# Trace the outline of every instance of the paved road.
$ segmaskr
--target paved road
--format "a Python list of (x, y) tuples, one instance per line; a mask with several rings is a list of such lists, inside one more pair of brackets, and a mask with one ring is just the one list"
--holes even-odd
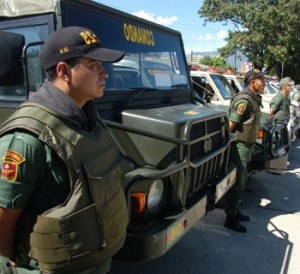
[(300, 154), (300, 139), (294, 143), (290, 153), (288, 171), (283, 175), (279, 175), (263, 172), (251, 175), (241, 208), (243, 212), (251, 216), (251, 221), (245, 224), (249, 230), (245, 235), (231, 231), (223, 226), (225, 216), (222, 208), (218, 209), (210, 213), (197, 223), (191, 231), (164, 256), (151, 262), (143, 263), (113, 263), (112, 274), (158, 274), (162, 273), (219, 274), (300, 274)]

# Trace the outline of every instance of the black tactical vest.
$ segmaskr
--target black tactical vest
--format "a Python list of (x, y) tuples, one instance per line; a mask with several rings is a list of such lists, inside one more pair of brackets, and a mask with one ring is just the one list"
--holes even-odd
[(0, 131), (0, 135), (17, 128), (22, 128), (30, 131), (37, 135), (39, 139), (53, 149), (64, 162), (68, 168), (70, 183), (70, 193), (65, 202), (39, 215), (30, 236), (30, 249), (29, 256), (38, 261), (39, 267), (42, 271), (57, 273), (70, 273), (91, 267), (96, 264), (111, 257), (122, 247), (125, 239), (128, 215), (125, 197), (123, 190), (119, 164), (121, 159), (120, 155), (113, 143), (107, 130), (98, 122), (96, 128), (92, 133), (73, 129), (67, 126), (57, 114), (41, 105), (26, 102), (4, 123)]

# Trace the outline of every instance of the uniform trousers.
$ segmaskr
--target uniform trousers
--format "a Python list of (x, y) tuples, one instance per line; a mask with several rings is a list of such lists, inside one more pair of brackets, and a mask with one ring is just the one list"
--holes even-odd
[(227, 215), (232, 216), (237, 215), (239, 211), (239, 207), (243, 194), (244, 194), (247, 181), (248, 173), (248, 164), (251, 160), (252, 155), (254, 150), (254, 144), (245, 143), (239, 142), (234, 142), (231, 147), (230, 157), (232, 162), (236, 165), (237, 169), (237, 174), (235, 183), (228, 192), (227, 195), (225, 211)]

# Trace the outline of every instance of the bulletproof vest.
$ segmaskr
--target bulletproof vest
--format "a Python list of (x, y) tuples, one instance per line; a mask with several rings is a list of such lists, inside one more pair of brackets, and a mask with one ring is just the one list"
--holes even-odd
[(246, 93), (239, 93), (232, 98), (230, 105), (230, 109), (231, 111), (232, 107), (236, 101), (242, 98), (245, 99), (250, 102), (251, 108), (251, 112), (249, 118), (245, 121), (243, 121), (237, 125), (236, 130), (236, 134), (237, 140), (242, 142), (249, 143), (255, 143), (255, 142), (257, 138), (257, 134), (259, 127), (259, 122), (261, 114), (261, 111), (259, 103), (250, 95)]
[(121, 179), (121, 172), (119, 164), (121, 159), (120, 155), (112, 142), (108, 131), (98, 122), (94, 132), (87, 132), (68, 127), (58, 114), (38, 104), (28, 102), (23, 104), (5, 123), (1, 129), (0, 134), (19, 128), (23, 128), (36, 134), (39, 140), (47, 144), (61, 158), (68, 168), (70, 187), (70, 192), (65, 202), (56, 206), (39, 215), (30, 235), (30, 251), (29, 256), (38, 261), (39, 268), (44, 272), (69, 273), (90, 267), (113, 256), (124, 244), (128, 217), (126, 202)]

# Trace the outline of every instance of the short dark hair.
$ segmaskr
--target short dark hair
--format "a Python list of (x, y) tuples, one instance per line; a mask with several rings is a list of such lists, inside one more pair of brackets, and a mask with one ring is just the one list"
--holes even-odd
[[(47, 70), (48, 79), (51, 81), (55, 79), (57, 76), (56, 69), (56, 65), (52, 67)], [(72, 58), (65, 61), (64, 62), (68, 64), (72, 67), (74, 67), (77, 63), (78, 65), (80, 57), (74, 57), (76, 58)]]

